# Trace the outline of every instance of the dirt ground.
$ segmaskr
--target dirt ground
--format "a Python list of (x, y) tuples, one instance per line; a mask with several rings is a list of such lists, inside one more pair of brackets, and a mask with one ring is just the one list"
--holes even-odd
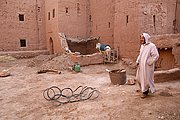
[[(109, 73), (104, 69), (114, 69), (125, 68), (127, 71), (127, 79), (134, 78), (134, 70), (131, 70), (120, 62), (117, 64), (107, 64), (93, 65), (81, 67), (81, 72), (77, 73), (69, 70), (69, 69), (72, 64), (71, 62), (67, 60), (66, 56), (58, 58), (54, 56), (41, 56), (36, 58), (26, 59), (17, 59), (2, 61), (0, 63), (0, 70), (12, 68), (9, 70), (12, 76), (4, 77), (0, 77), (0, 120), (180, 120), (180, 81), (167, 82), (155, 84), (156, 90), (156, 94), (150, 94), (147, 98), (143, 99), (140, 98), (140, 93), (136, 92), (139, 86), (135, 85), (113, 85), (110, 80)], [(59, 106), (57, 106), (52, 102), (45, 100), (43, 96), (43, 90), (52, 86), (57, 86), (62, 89), (68, 87), (75, 89), (79, 86), (89, 86), (95, 88), (100, 92), (98, 98), (93, 100), (88, 100), (64, 104)], [(35, 73), (44, 66), (50, 66), (50, 68), (55, 68), (61, 70), (61, 74), (51, 72), (40, 74)], [(63, 60), (59, 58), (66, 58), (63, 62), (58, 62)]]

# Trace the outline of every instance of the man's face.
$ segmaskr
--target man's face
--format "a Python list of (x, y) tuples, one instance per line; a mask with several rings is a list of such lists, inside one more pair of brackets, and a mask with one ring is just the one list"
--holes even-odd
[(143, 35), (140, 35), (140, 44), (145, 44), (145, 40)]

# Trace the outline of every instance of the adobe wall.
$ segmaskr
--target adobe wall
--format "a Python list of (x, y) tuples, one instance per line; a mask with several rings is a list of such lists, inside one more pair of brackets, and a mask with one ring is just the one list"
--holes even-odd
[(174, 33), (174, 27), (173, 21), (175, 20), (175, 16), (176, 0), (146, 0), (142, 1), (138, 0), (115, 0), (115, 10), (114, 31), (114, 46), (115, 48), (119, 48), (119, 53), (121, 57), (125, 58), (129, 58), (135, 60), (138, 55), (139, 51), (139, 45), (140, 47), (139, 40), (139, 35), (143, 32), (147, 32), (151, 35), (170, 34)]
[(166, 34), (162, 35), (158, 35), (152, 36), (151, 40), (154, 44), (155, 42), (155, 44), (158, 49), (158, 53), (159, 51), (160, 56), (157, 62), (157, 66), (159, 70), (161, 70), (165, 69), (165, 70), (177, 67), (180, 67), (180, 34)]
[[(58, 29), (59, 29), (58, 26), (58, 0), (45, 0), (45, 12), (46, 28), (46, 36), (48, 51), (49, 49), (50, 53), (60, 53), (62, 51), (61, 48), (61, 41), (60, 43), (58, 32), (59, 34)], [(54, 9), (54, 13), (53, 12)], [(54, 16), (52, 15), (54, 14)]]
[(89, 15), (90, 27), (90, 34), (91, 36), (100, 37), (100, 42), (102, 43), (111, 45), (111, 47), (113, 47), (114, 33), (114, 1), (116, 0), (90, 0), (90, 11)]
[(140, 2), (139, 7), (139, 13), (138, 11), (140, 27), (140, 32), (147, 32), (152, 35), (169, 34), (175, 33), (174, 28), (175, 27), (173, 22), (175, 19), (175, 18), (176, 0), (144, 0)]
[(58, 0), (58, 26), (59, 26), (58, 30), (60, 33), (64, 33), (67, 37), (80, 38), (87, 38), (89, 37), (88, 24), (88, 16), (89, 4), (88, 0)]
[[(44, 28), (45, 28), (44, 23), (44, 2), (40, 0), (26, 1), (28, 0), (0, 0), (0, 44), (0, 51), (20, 51), (35, 50), (39, 50), (46, 49), (45, 33)], [(26, 46), (21, 48), (20, 44), (20, 39), (25, 39), (26, 41)], [(20, 21), (19, 18), (19, 14), (23, 14), (24, 16), (24, 21)]]
[[(45, 15), (46, 13), (46, 37), (48, 45), (48, 50), (52, 53), (60, 53), (63, 51), (61, 47), (61, 41), (58, 33), (64, 33), (66, 37), (81, 38), (85, 38), (89, 37), (88, 28), (87, 14), (88, 12), (88, 1), (80, 0), (65, 0), (67, 1), (59, 0), (45, 0), (46, 6)], [(54, 13), (53, 12), (54, 9)]]
[(139, 24), (138, 17), (139, 16), (138, 14), (139, 0), (115, 0), (115, 12), (114, 29), (114, 47), (119, 49), (119, 54), (121, 58), (126, 58), (135, 59), (138, 53), (139, 45), (139, 30), (140, 28), (138, 22)]
[(177, 0), (176, 13), (176, 21), (175, 26), (176, 24), (175, 31), (176, 33), (180, 33), (180, 12), (179, 14), (180, 10), (180, 0)]

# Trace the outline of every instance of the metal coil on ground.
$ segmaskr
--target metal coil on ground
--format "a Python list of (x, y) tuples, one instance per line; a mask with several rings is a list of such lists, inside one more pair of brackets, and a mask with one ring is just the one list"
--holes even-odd
[(53, 87), (47, 88), (48, 89), (44, 90), (43, 95), (46, 100), (51, 101), (55, 101), (57, 104), (58, 105), (69, 103), (75, 102), (82, 101), (89, 99), (94, 100), (92, 99), (96, 99), (99, 95), (99, 91), (94, 88), (85, 86), (86, 87), (80, 86), (73, 91), (71, 88), (65, 88), (61, 90), (60, 88), (56, 86), (51, 86)]

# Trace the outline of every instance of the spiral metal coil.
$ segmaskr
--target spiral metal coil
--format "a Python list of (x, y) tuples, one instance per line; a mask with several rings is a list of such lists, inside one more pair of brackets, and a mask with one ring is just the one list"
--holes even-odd
[(65, 88), (61, 90), (61, 89), (56, 86), (51, 86), (53, 87), (47, 88), (48, 89), (44, 90), (43, 95), (46, 100), (51, 101), (55, 101), (57, 104), (58, 105), (69, 103), (75, 102), (82, 101), (89, 99), (94, 100), (92, 99), (96, 99), (99, 95), (99, 91), (94, 88), (85, 86), (86, 87), (80, 86), (73, 91), (71, 88)]

